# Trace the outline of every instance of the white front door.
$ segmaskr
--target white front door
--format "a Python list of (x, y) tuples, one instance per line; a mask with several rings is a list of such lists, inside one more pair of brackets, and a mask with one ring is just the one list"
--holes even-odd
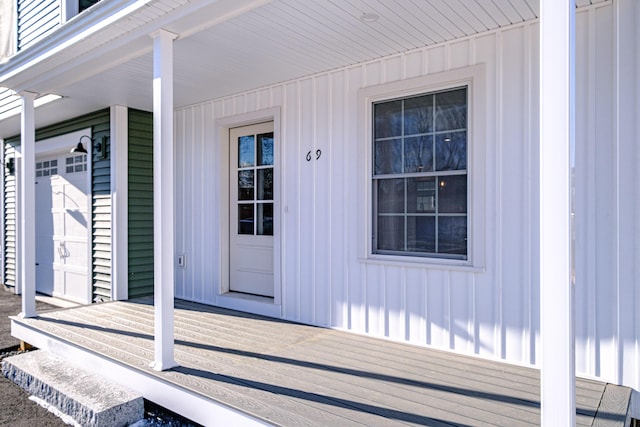
[(90, 293), (88, 277), (89, 263), (88, 232), (89, 223), (88, 212), (89, 203), (86, 154), (63, 154), (38, 158), (36, 162), (36, 291), (42, 293), (84, 303), (90, 302)]
[(230, 210), (229, 214), (230, 270), (229, 291), (270, 297), (274, 296), (274, 215), (276, 211), (274, 205), (274, 146), (273, 122), (230, 129)]

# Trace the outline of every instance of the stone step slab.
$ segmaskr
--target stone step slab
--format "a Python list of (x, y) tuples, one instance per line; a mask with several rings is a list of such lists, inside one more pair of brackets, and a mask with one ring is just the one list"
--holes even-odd
[(50, 353), (41, 350), (37, 350), (5, 358), (2, 362), (2, 371), (4, 376), (24, 389), (29, 393), (55, 407), (63, 413), (71, 417), (80, 425), (102, 427), (127, 426), (144, 418), (144, 404), (142, 396), (91, 372), (82, 369)]

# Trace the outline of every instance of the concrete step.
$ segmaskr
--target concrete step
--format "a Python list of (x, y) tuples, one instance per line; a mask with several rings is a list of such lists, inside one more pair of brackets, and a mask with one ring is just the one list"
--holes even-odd
[(98, 375), (79, 368), (69, 362), (42, 350), (37, 350), (6, 358), (2, 362), (3, 375), (30, 393), (55, 407), (63, 413), (71, 417), (81, 426), (126, 426), (136, 422), (144, 417), (144, 405), (142, 396), (133, 392)]

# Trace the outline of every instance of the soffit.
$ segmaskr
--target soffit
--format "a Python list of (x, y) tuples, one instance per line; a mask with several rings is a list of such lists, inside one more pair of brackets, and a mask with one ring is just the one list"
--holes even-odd
[[(152, 42), (148, 34), (162, 27), (180, 35), (174, 44), (174, 99), (177, 107), (183, 106), (330, 70), (535, 19), (539, 14), (539, 0), (327, 0), (320, 2), (316, 0), (157, 0), (128, 2), (105, 0), (68, 24), (69, 39), (60, 41), (50, 38), (31, 51), (42, 52), (40, 61), (11, 75), (8, 81), (18, 88), (43, 93), (56, 93), (67, 97), (54, 103), (66, 108), (43, 108), (36, 116), (39, 125), (70, 117), (78, 112), (118, 104), (148, 110), (152, 109)], [(378, 21), (368, 23), (361, 20), (364, 13), (378, 15)], [(576, 5), (581, 6), (606, 0), (577, 0)], [(0, 122), (0, 134), (4, 133), (4, 122)]]

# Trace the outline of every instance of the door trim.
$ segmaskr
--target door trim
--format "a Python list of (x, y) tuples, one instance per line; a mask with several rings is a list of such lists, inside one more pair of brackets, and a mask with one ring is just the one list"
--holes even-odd
[(286, 209), (281, 190), (281, 179), (284, 170), (282, 162), (283, 142), (281, 135), (281, 107), (274, 107), (268, 109), (217, 119), (215, 123), (215, 134), (218, 140), (215, 148), (218, 184), (217, 193), (219, 197), (213, 202), (220, 213), (220, 221), (217, 225), (220, 238), (218, 244), (219, 258), (217, 281), (216, 304), (230, 308), (247, 309), (247, 296), (242, 294), (235, 298), (233, 294), (229, 293), (229, 197), (229, 150), (230, 146), (229, 131), (233, 128), (265, 122), (272, 121), (274, 130), (274, 162), (277, 166), (274, 172), (274, 201), (275, 205), (274, 220), (274, 299), (256, 296), (250, 305), (250, 311), (262, 314), (279, 317), (281, 313), (282, 295), (282, 273), (283, 269), (282, 246), (283, 239), (282, 226), (282, 219), (285, 214)]

